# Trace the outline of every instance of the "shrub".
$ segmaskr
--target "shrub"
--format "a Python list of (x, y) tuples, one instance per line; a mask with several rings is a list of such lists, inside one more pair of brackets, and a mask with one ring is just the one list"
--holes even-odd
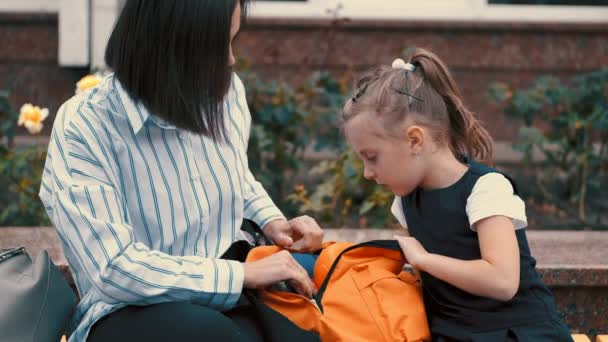
[(608, 198), (602, 187), (606, 188), (608, 165), (608, 68), (581, 75), (573, 79), (571, 84), (566, 84), (554, 77), (541, 77), (527, 89), (514, 89), (509, 85), (502, 83), (495, 83), (489, 91), (493, 99), (506, 105), (505, 110), (509, 116), (524, 123), (514, 147), (524, 153), (523, 165), (533, 165), (532, 153), (536, 150), (542, 154), (539, 171), (535, 174), (534, 183), (542, 202), (549, 203), (567, 212), (572, 212), (582, 226), (604, 225), (608, 223), (602, 215), (607, 209)]

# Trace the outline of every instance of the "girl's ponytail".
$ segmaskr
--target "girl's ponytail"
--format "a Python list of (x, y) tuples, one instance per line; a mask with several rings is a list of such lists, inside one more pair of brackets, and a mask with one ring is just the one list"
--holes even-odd
[(490, 135), (470, 110), (465, 107), (460, 92), (447, 68), (444, 64), (436, 55), (429, 51), (422, 49), (416, 49), (410, 59), (411, 63), (420, 69), (424, 76), (425, 80), (442, 98), (446, 106), (449, 122), (449, 146), (456, 155), (465, 154), (487, 164), (493, 164), (493, 141)]

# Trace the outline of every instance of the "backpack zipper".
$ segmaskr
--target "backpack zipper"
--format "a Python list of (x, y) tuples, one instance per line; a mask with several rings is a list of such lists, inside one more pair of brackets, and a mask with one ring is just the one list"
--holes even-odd
[(401, 250), (400, 246), (396, 240), (373, 240), (366, 242), (360, 243), (349, 247), (343, 250), (336, 258), (329, 270), (321, 286), (318, 290), (316, 297), (316, 303), (319, 310), (323, 313), (322, 297), (325, 291), (331, 277), (339, 261), (344, 254), (354, 249), (362, 247), (371, 247), (382, 248), (392, 250)]

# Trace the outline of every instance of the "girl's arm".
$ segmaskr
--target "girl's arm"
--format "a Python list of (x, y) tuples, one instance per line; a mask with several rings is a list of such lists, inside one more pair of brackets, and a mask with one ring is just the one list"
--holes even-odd
[(413, 267), (426, 272), (465, 291), (477, 295), (504, 301), (510, 300), (518, 290), (520, 277), (519, 250), (514, 228), (511, 219), (505, 216), (491, 216), (476, 222), (475, 227), (478, 233), (482, 258), (478, 260), (465, 260), (457, 259), (427, 252), (418, 241), (410, 237), (397, 237), (407, 259)]

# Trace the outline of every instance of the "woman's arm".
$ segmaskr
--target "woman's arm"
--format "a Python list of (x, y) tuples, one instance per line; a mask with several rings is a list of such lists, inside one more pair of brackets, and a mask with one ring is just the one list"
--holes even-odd
[(242, 116), (237, 122), (242, 122), (243, 127), (237, 127), (238, 131), (245, 132), (244, 139), (240, 153), (244, 162), (243, 168), (245, 169), (244, 182), (244, 217), (256, 222), (277, 245), (288, 247), (303, 251), (312, 251), (320, 248), (323, 237), (323, 232), (315, 220), (307, 216), (302, 216), (288, 221), (274, 203), (260, 182), (256, 180), (249, 168), (246, 150), (250, 133), (251, 123), (251, 117), (246, 99), (244, 86), (237, 75), (233, 74), (232, 90), (236, 106)]
[(407, 259), (415, 268), (428, 273), (463, 290), (476, 295), (493, 298), (498, 300), (509, 301), (515, 294), (519, 286), (520, 272), (518, 244), (511, 219), (504, 216), (492, 216), (479, 221), (474, 225), (478, 233), (482, 258), (478, 260), (462, 260), (435, 254), (428, 253), (416, 239), (409, 237), (397, 237)]
[(234, 109), (234, 114), (242, 116), (232, 122), (239, 134), (242, 138), (236, 146), (239, 154), (242, 158), (244, 173), (243, 177), (244, 181), (243, 187), (244, 205), (244, 217), (250, 219), (255, 222), (261, 227), (265, 227), (269, 222), (276, 220), (285, 220), (284, 216), (274, 203), (262, 185), (254, 176), (250, 171), (247, 154), (247, 150), (251, 127), (251, 115), (248, 107), (245, 90), (241, 80), (234, 72), (231, 86), (232, 98), (235, 104)]
[[(121, 190), (119, 178), (120, 171), (114, 164), (112, 136), (102, 128), (105, 123), (98, 117), (95, 108), (72, 103), (68, 103), (62, 108), (55, 122), (43, 179), (46, 186), (41, 189), (41, 198), (57, 231), (73, 257), (70, 262), (78, 264), (79, 278), (89, 283), (107, 303), (135, 303), (148, 304), (172, 301), (191, 301), (222, 309), (231, 307), (239, 297), (243, 286), (244, 274), (241, 263), (227, 260), (205, 258), (198, 256), (175, 256), (152, 249), (147, 244), (136, 241), (133, 224), (125, 207), (125, 194)], [(158, 224), (150, 222), (144, 231), (150, 241), (156, 241), (160, 233)]]

